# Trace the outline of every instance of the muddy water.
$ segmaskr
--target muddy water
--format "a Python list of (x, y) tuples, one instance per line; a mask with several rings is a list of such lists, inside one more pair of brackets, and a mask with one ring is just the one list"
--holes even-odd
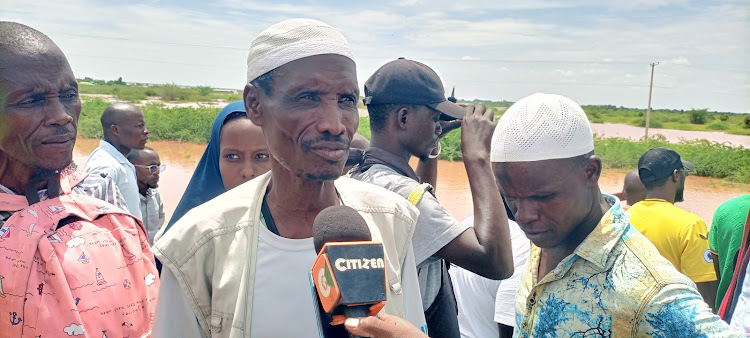
[[(681, 208), (688, 210), (702, 217), (709, 226), (713, 217), (713, 213), (720, 204), (728, 199), (750, 191), (745, 186), (745, 189), (723, 185), (720, 180), (713, 178), (689, 176), (686, 182), (686, 188), (684, 196), (685, 201), (677, 204)], [(461, 221), (473, 213), (473, 205), (465, 169), (462, 162), (454, 162), (443, 161), (439, 164), (436, 196), (451, 214)], [(613, 194), (621, 191), (624, 178), (627, 170), (607, 169), (603, 173), (599, 181), (601, 192)], [(416, 167), (416, 158), (411, 164)]]
[[(205, 149), (205, 145), (191, 143), (171, 141), (154, 141), (148, 143), (148, 146), (155, 149), (160, 156), (161, 163), (168, 165), (166, 171), (160, 175), (159, 190), (161, 194), (164, 205), (167, 220), (169, 220), (181, 197), (186, 188), (193, 173)], [(78, 165), (82, 169), (85, 164), (89, 154), (98, 146), (100, 140), (78, 138), (76, 142), (74, 153), (74, 160)]]
[[(682, 140), (693, 140), (706, 139), (713, 142), (724, 143), (728, 143), (737, 146), (742, 146), (745, 148), (750, 148), (750, 136), (728, 134), (721, 132), (697, 131), (690, 131), (667, 129), (649, 128), (649, 135), (652, 136), (659, 134), (664, 136), (669, 143), (677, 143)], [(645, 128), (632, 126), (623, 124), (601, 123), (591, 123), (592, 131), (601, 137), (622, 137), (637, 140), (645, 135)]]
[[(159, 153), (162, 163), (167, 165), (167, 171), (161, 175), (160, 188), (167, 218), (169, 219), (188, 183), (197, 164), (205, 149), (205, 145), (172, 141), (154, 141), (147, 144)], [(466, 172), (462, 162), (441, 161), (439, 165), (436, 195), (441, 202), (454, 217), (461, 220), (473, 214), (473, 205)], [(719, 179), (691, 176), (686, 181), (685, 201), (677, 205), (697, 214), (710, 224), (714, 210), (724, 201), (748, 191), (746, 185), (743, 189), (722, 185)], [(599, 182), (602, 192), (613, 193), (621, 191), (625, 170), (605, 170)], [(98, 146), (99, 140), (85, 139), (78, 138), (74, 153), (74, 161), (82, 168), (89, 154)], [(416, 167), (416, 158), (411, 164)]]

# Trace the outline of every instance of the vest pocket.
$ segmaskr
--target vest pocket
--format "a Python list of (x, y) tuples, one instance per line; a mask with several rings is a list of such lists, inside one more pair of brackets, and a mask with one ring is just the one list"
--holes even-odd
[(391, 282), (389, 288), (390, 286), (390, 290), (395, 294), (400, 295), (403, 293), (402, 287), (400, 282), (396, 281), (397, 282)]
[(221, 332), (223, 319), (221, 315), (217, 314), (212, 314), (210, 324), (212, 333), (216, 333)]

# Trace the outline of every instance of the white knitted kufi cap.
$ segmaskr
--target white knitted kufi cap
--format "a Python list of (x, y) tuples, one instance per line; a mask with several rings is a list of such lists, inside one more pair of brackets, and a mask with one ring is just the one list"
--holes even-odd
[(322, 22), (311, 19), (290, 19), (275, 24), (260, 33), (253, 41), (249, 50), (247, 62), (248, 67), (247, 78), (248, 83), (260, 76), (289, 62), (310, 56), (326, 54), (337, 54), (353, 59), (353, 54), (346, 38), (334, 28)]
[(580, 106), (570, 99), (559, 95), (537, 93), (520, 100), (514, 104), (504, 113), (495, 129), (492, 139), (490, 158), (492, 162), (521, 162), (568, 158), (584, 155), (594, 150), (593, 136), (589, 122), (586, 115)]

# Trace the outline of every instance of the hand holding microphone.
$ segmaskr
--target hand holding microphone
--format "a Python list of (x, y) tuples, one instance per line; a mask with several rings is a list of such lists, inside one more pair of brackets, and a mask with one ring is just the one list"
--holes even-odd
[(368, 225), (356, 210), (345, 206), (332, 206), (321, 211), (315, 219), (313, 227), (314, 243), (318, 256), (310, 272), (317, 305), (324, 313), (320, 316), (321, 332), (324, 337), (332, 336), (328, 332), (337, 331), (327, 329), (328, 324), (335, 326), (342, 324), (346, 318), (374, 316), (384, 307), (387, 296), (387, 284), (383, 243), (372, 241)]
[(382, 313), (375, 317), (357, 318), (348, 318), (344, 324), (347, 330), (353, 334), (364, 337), (391, 338), (429, 338), (421, 330), (409, 322), (399, 317)]

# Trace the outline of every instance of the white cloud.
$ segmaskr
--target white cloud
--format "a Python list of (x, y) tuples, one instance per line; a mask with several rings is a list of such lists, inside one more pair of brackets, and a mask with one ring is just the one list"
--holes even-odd
[(571, 77), (575, 76), (575, 72), (571, 70), (567, 69), (556, 69), (555, 72), (557, 74), (564, 77)]
[(62, 330), (69, 336), (76, 336), (83, 335), (85, 332), (83, 325), (73, 323), (66, 327)]
[(423, 0), (401, 0), (403, 1), (398, 1), (397, 0), (396, 5), (404, 7), (410, 7), (421, 6), (425, 4), (425, 1)]
[(468, 56), (465, 56), (461, 57), (461, 60), (466, 61), (478, 61), (481, 59), (478, 57)]
[(590, 67), (586, 67), (583, 71), (584, 74), (592, 74), (590, 75), (599, 74), (605, 74), (609, 72), (609, 70), (600, 66), (596, 66), (594, 65)]
[(646, 10), (669, 6), (682, 5), (686, 4), (689, 0), (611, 0), (606, 3), (614, 9), (621, 10)]
[(147, 286), (148, 286), (152, 285), (155, 281), (156, 280), (156, 276), (153, 274), (152, 273), (148, 273), (145, 277), (145, 282)]
[(84, 244), (85, 243), (85, 239), (81, 237), (73, 237), (73, 238), (67, 241), (66, 244), (68, 248), (73, 248)]
[(687, 66), (691, 65), (690, 61), (687, 58), (683, 57), (679, 57), (663, 62), (666, 64), (671, 64), (678, 65)]

